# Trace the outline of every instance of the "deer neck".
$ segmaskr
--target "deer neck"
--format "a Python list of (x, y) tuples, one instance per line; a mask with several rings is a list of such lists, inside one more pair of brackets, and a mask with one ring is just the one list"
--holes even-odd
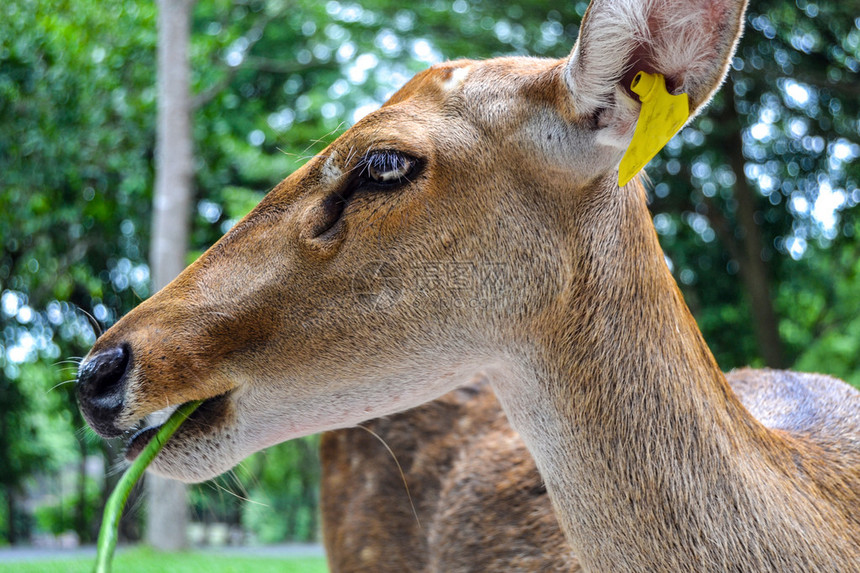
[[(650, 570), (656, 553), (674, 545), (677, 552), (696, 551), (707, 541), (694, 537), (719, 530), (719, 516), (707, 506), (722, 501), (733, 505), (731, 518), (744, 511), (732, 479), (740, 475), (735, 466), (740, 455), (749, 466), (767, 433), (740, 405), (708, 349), (666, 265), (641, 191), (626, 187), (581, 203), (570, 232), (567, 287), (536, 330), (539, 334), (521, 377), (500, 378), (493, 383), (500, 400), (536, 459), (569, 540), (585, 563), (603, 563), (595, 569)], [(714, 479), (730, 480), (716, 485)]]

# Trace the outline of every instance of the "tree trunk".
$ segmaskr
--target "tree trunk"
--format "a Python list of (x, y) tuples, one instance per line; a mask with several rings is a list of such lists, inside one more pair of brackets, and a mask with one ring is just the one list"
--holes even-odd
[(12, 488), (7, 488), (5, 493), (6, 499), (6, 510), (8, 523), (7, 526), (7, 538), (10, 545), (14, 545), (18, 543), (17, 516), (17, 506), (15, 494)]
[[(153, 203), (153, 222), (150, 252), (150, 264), (154, 291), (160, 289), (181, 272), (185, 265), (189, 234), (193, 168), (188, 51), (190, 31), (190, 21), (194, 0), (158, 0), (158, 107), (156, 153), (156, 176)], [(151, 475), (147, 475), (147, 542), (158, 550), (177, 551), (187, 546), (186, 528), (188, 520), (187, 492), (184, 484)]]
[[(734, 103), (734, 98), (728, 97), (722, 119), (727, 123), (727, 130), (730, 134), (726, 147), (731, 166), (736, 178), (734, 196), (737, 202), (736, 224), (738, 232), (734, 235), (740, 239), (740, 248), (735, 247), (733, 256), (739, 256), (739, 270), (751, 308), (754, 333), (760, 353), (766, 365), (775, 368), (785, 368), (783, 348), (778, 329), (778, 319), (773, 307), (769, 274), (767, 266), (762, 256), (764, 245), (759, 227), (755, 220), (756, 202), (755, 192), (747, 180), (744, 169), (745, 163), (743, 152), (742, 126)], [(733, 94), (733, 81), (729, 78), (725, 89), (729, 94)]]
[(773, 308), (768, 269), (761, 255), (763, 247), (760, 231), (755, 221), (755, 200), (753, 192), (744, 175), (744, 163), (741, 150), (742, 139), (739, 133), (733, 145), (737, 147), (730, 152), (732, 164), (737, 180), (735, 192), (738, 207), (737, 212), (738, 223), (744, 234), (743, 239), (744, 258), (740, 263), (741, 277), (745, 285), (754, 320), (753, 325), (758, 347), (767, 366), (775, 368), (785, 368), (782, 345), (778, 330), (778, 320)]

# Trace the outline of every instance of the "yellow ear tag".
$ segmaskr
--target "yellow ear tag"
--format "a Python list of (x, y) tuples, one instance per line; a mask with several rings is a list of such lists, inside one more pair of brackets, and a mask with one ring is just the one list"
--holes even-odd
[(639, 72), (634, 78), (631, 84), (631, 90), (639, 96), (642, 103), (638, 120), (632, 140), (619, 166), (619, 186), (624, 186), (654, 157), (683, 126), (689, 118), (689, 106), (687, 93), (673, 95), (667, 92), (664, 75)]

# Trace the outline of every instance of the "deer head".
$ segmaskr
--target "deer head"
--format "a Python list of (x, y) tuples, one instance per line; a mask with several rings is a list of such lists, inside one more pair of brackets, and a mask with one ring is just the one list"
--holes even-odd
[[(575, 290), (581, 302), (602, 297), (583, 277), (601, 244), (612, 246), (614, 221), (587, 207), (624, 197), (645, 207), (639, 182), (617, 188), (617, 167), (635, 127), (639, 103), (628, 87), (638, 70), (663, 74), (670, 91), (688, 93), (692, 115), (702, 108), (722, 81), (741, 28), (743, 0), (594, 0), (584, 19), (577, 44), (567, 60), (504, 58), (485, 61), (455, 61), (431, 67), (411, 80), (380, 109), (361, 120), (316, 157), (273, 189), (260, 204), (174, 281), (128, 314), (99, 338), (79, 370), (79, 404), (89, 424), (104, 437), (119, 435), (153, 412), (191, 400), (207, 400), (158, 456), (153, 470), (181, 480), (200, 481), (223, 472), (254, 451), (294, 437), (347, 426), (414, 406), (439, 396), (486, 369), (504, 377), (553, 352), (572, 329), (589, 328), (587, 301), (573, 314), (559, 312), (559, 302)], [(648, 239), (647, 264), (663, 265), (655, 239)], [(135, 435), (128, 450), (133, 457), (152, 430)], [(630, 244), (631, 254), (644, 253), (642, 245)]]

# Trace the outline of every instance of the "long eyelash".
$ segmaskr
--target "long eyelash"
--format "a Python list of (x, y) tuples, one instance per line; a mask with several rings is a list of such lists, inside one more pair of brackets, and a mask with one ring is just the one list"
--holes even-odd
[(366, 173), (371, 168), (381, 173), (398, 170), (404, 158), (401, 154), (390, 150), (381, 150), (366, 153), (362, 161), (362, 173)]

